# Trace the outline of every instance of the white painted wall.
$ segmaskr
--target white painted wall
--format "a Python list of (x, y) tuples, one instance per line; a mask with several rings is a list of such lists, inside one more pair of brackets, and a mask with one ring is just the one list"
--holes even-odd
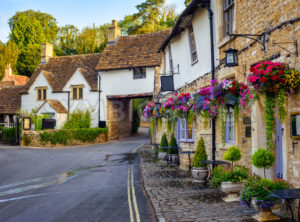
[[(92, 118), (91, 127), (97, 127), (98, 123), (99, 97), (98, 92), (92, 91), (89, 85), (79, 70), (77, 70), (63, 89), (63, 91), (70, 91), (70, 87), (73, 85), (79, 85), (83, 84), (85, 86), (83, 92), (83, 100), (70, 100), (70, 113), (78, 109), (84, 110), (85, 109), (90, 109), (92, 112)], [(42, 72), (40, 74), (30, 88), (27, 94), (23, 94), (21, 100), (21, 110), (24, 111), (30, 112), (34, 109), (39, 108), (43, 103), (43, 101), (36, 101), (36, 92), (35, 88), (38, 87), (44, 87), (44, 86), (48, 87), (47, 94), (47, 99), (59, 100), (68, 110), (68, 94), (63, 92), (55, 93), (52, 92), (52, 89), (47, 80)], [(106, 120), (105, 113), (105, 99), (102, 94), (101, 105), (101, 120)]]
[(126, 69), (120, 70), (105, 71), (100, 72), (101, 78), (101, 91), (102, 89), (104, 95), (108, 96), (115, 95), (127, 95), (132, 94), (149, 93), (153, 93), (154, 86), (154, 82), (155, 68), (146, 68), (146, 78), (144, 79), (133, 79), (133, 70)]
[[(177, 66), (179, 63), (179, 75), (174, 75), (174, 79), (175, 89), (177, 89), (205, 74), (211, 72), (211, 57), (210, 34), (210, 28), (208, 16), (208, 13), (206, 9), (198, 9), (194, 14), (192, 20), (192, 24), (196, 43), (198, 62), (192, 65), (191, 60), (190, 47), (189, 43), (188, 30), (187, 28), (169, 42), (169, 44), (165, 49), (165, 60), (166, 68), (165, 73), (170, 73), (169, 51), (168, 47), (171, 46), (172, 57), (173, 59), (174, 72), (178, 71), (177, 70)], [(215, 1), (212, 1), (212, 8), (214, 15), (213, 17), (214, 21), (214, 38), (215, 58), (219, 57), (218, 56), (219, 52), (216, 41), (217, 31), (217, 14), (216, 5)], [(219, 65), (218, 64), (218, 60), (215, 60), (215, 66)]]

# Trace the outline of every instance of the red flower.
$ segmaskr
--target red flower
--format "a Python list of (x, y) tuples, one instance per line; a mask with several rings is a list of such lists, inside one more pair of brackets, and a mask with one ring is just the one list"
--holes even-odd
[(261, 79), (260, 77), (260, 82), (263, 83), (264, 83), (268, 80), (264, 77), (262, 77)]
[(251, 70), (249, 71), (254, 72), (255, 70), (255, 68), (253, 67), (249, 69)]
[(279, 74), (281, 75), (284, 74), (283, 70), (279, 70)]
[(236, 82), (234, 81), (233, 80), (232, 85), (236, 85)]
[(277, 75), (275, 75), (270, 78), (274, 81), (280, 80), (279, 79), (281, 78)]

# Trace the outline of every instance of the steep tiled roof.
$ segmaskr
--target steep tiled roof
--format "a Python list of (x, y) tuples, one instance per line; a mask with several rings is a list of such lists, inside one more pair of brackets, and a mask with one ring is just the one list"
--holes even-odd
[(29, 79), (27, 76), (17, 75), (12, 75), (11, 78), (15, 81), (15, 85), (25, 85)]
[(14, 114), (20, 111), (21, 103), (21, 97), (20, 93), (24, 88), (24, 86), (14, 86), (12, 87), (8, 87), (0, 89), (0, 114)]
[(55, 110), (56, 110), (57, 113), (67, 113), (67, 109), (57, 100), (47, 100), (48, 104)]
[(152, 33), (139, 35), (127, 36), (121, 36), (118, 40), (114, 45), (107, 45), (97, 65), (96, 69), (101, 70), (111, 70), (131, 68), (138, 67), (152, 67), (159, 66), (162, 58), (162, 54), (157, 53), (159, 47), (162, 43), (165, 38), (169, 35), (171, 30), (165, 30)]
[(25, 86), (25, 90), (21, 93), (26, 93), (35, 80), (42, 71), (45, 75), (50, 85), (54, 91), (61, 91), (66, 84), (78, 68), (79, 69), (84, 70), (82, 73), (85, 78), (90, 86), (92, 90), (97, 90), (97, 72), (95, 68), (101, 56), (100, 52), (95, 54), (87, 54), (81, 55), (63, 56), (50, 58), (50, 59), (46, 64), (42, 64), (38, 66), (38, 67), (29, 80)]

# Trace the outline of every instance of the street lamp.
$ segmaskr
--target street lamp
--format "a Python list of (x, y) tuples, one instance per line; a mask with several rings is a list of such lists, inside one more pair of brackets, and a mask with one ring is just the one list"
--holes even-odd
[(225, 59), (225, 63), (226, 67), (231, 67), (238, 66), (238, 55), (237, 57), (238, 50), (230, 48), (229, 49), (225, 51), (226, 55)]

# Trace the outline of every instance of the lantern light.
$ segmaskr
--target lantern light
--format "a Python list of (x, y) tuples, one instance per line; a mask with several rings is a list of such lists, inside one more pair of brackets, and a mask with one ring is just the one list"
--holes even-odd
[(225, 59), (225, 63), (226, 67), (231, 67), (238, 66), (238, 58), (237, 56), (238, 50), (230, 48), (229, 49), (225, 51), (226, 55)]

